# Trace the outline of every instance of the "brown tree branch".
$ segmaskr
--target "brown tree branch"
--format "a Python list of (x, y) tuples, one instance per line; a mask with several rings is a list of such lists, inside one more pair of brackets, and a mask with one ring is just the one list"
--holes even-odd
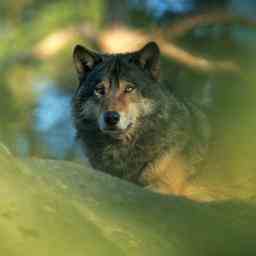
[(165, 40), (159, 33), (151, 36), (141, 31), (130, 30), (129, 28), (121, 27), (117, 27), (115, 28), (111, 28), (102, 33), (99, 39), (99, 43), (102, 49), (108, 52), (126, 52), (136, 50), (148, 41), (155, 40), (159, 45), (163, 54), (171, 58), (177, 62), (192, 69), (199, 71), (208, 72), (239, 72), (240, 70), (239, 65), (234, 63), (233, 61), (213, 61), (205, 58), (201, 56), (197, 56), (190, 53), (170, 42)]
[(239, 72), (239, 65), (231, 61), (227, 60), (214, 61), (204, 57), (194, 55), (171, 42), (166, 40), (161, 33), (154, 33), (151, 35), (139, 30), (130, 29), (127, 27), (123, 27), (117, 26), (108, 28), (103, 31), (99, 32), (90, 24), (84, 24), (79, 26), (69, 27), (51, 34), (34, 46), (31, 53), (27, 54), (28, 58), (40, 59), (45, 60), (57, 54), (62, 49), (68, 45), (76, 36), (82, 36), (89, 40), (98, 44), (103, 51), (108, 52), (126, 52), (136, 50), (148, 41), (155, 40), (159, 45), (163, 54), (171, 58), (176, 62), (195, 70), (205, 72)]
[(165, 28), (163, 32), (172, 38), (176, 39), (183, 36), (192, 30), (200, 26), (205, 26), (209, 25), (222, 24), (228, 25), (229, 24), (238, 24), (245, 27), (249, 27), (256, 28), (256, 20), (249, 19), (244, 17), (238, 16), (228, 12), (224, 12), (221, 10), (217, 10), (213, 12), (196, 15), (186, 17), (181, 20), (174, 23), (168, 28)]
[(33, 47), (32, 54), (33, 56), (39, 59), (46, 59), (56, 54), (62, 49), (70, 42), (71, 42), (73, 38), (78, 36), (82, 36), (91, 41), (97, 41), (98, 33), (98, 31), (94, 28), (95, 27), (91, 24), (86, 23), (78, 26), (71, 26), (55, 32), (50, 34)]

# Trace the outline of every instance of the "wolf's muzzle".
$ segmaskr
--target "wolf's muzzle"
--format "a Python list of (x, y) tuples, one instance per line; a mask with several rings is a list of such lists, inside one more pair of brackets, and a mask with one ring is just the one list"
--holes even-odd
[(112, 111), (107, 111), (109, 112), (105, 112), (104, 115), (104, 120), (107, 125), (112, 126), (116, 125), (119, 122), (120, 118), (120, 114), (118, 112)]

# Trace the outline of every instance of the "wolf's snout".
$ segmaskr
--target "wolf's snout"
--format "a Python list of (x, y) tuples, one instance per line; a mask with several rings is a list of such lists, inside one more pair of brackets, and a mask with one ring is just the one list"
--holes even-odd
[(104, 120), (107, 125), (111, 125), (111, 126), (115, 125), (119, 122), (120, 118), (120, 114), (118, 112), (112, 111), (107, 111), (109, 112), (105, 112), (104, 115)]

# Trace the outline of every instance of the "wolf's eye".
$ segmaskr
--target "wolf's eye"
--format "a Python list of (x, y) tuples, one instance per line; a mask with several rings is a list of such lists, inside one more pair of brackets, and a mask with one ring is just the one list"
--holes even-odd
[(135, 88), (133, 85), (127, 85), (124, 91), (125, 93), (129, 93), (133, 91)]
[(104, 85), (98, 85), (95, 89), (95, 91), (94, 91), (97, 96), (104, 96), (105, 94), (105, 89)]

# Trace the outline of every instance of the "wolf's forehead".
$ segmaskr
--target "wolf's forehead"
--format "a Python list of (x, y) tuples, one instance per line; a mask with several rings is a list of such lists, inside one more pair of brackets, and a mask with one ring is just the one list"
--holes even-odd
[(97, 65), (92, 71), (89, 75), (84, 84), (89, 88), (93, 89), (95, 86), (101, 82), (106, 81), (110, 82), (114, 87), (119, 85), (120, 80), (129, 82), (133, 84), (137, 87), (146, 88), (150, 81), (147, 75), (143, 72), (141, 70), (137, 65), (130, 61), (132, 57), (127, 54), (122, 55), (108, 55), (103, 58), (103, 62)]
[(126, 61), (117, 56), (108, 56), (104, 61), (104, 62), (97, 66), (93, 72), (92, 76), (92, 80), (99, 82), (108, 80), (113, 82), (121, 80), (126, 80), (129, 76), (127, 72), (130, 68), (128, 63), (124, 62)]
[(125, 69), (126, 71), (128, 67), (129, 68), (126, 61), (125, 62), (126, 58), (122, 56), (122, 57), (118, 55), (112, 55), (114, 56), (109, 56), (104, 62), (102, 66), (102, 73), (110, 78), (112, 77), (112, 78), (116, 77), (118, 78), (123, 75), (125, 74)]

